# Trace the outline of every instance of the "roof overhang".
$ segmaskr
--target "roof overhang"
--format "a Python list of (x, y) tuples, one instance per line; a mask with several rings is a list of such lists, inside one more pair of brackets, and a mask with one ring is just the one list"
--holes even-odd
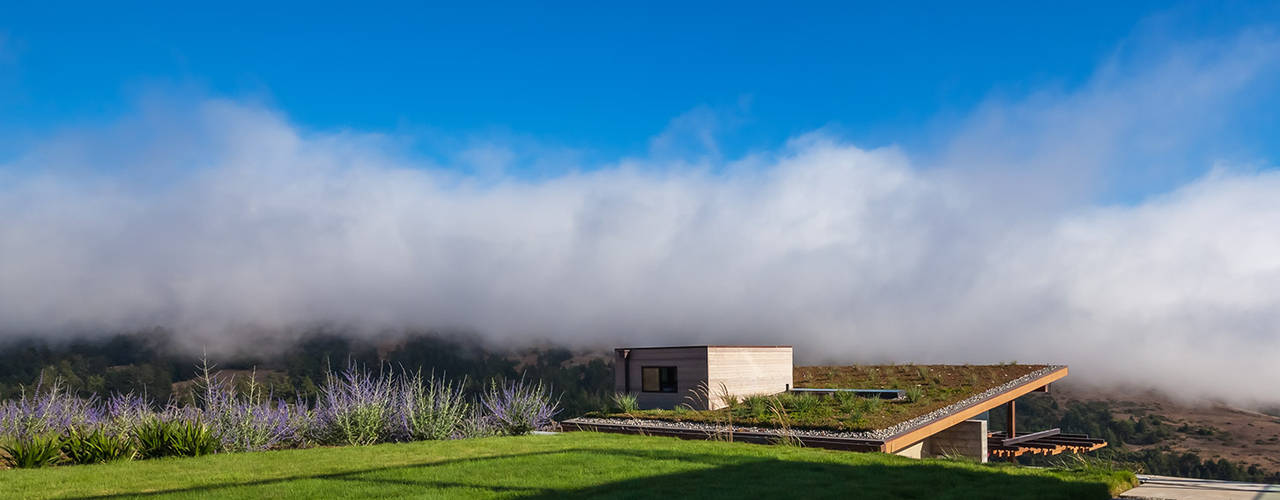
[(890, 454), (908, 447), (930, 436), (1006, 403), (1026, 394), (1036, 391), (1068, 375), (1068, 369), (1065, 365), (1058, 369), (977, 402), (967, 407), (885, 439), (882, 451)]

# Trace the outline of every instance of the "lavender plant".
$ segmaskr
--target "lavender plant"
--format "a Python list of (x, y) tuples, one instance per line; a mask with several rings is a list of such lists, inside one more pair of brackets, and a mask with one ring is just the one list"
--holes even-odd
[(101, 415), (93, 400), (76, 397), (65, 392), (56, 380), (46, 389), (42, 379), (30, 395), (23, 391), (19, 399), (6, 402), (4, 409), (0, 411), (0, 437), (6, 437), (12, 440), (21, 439), (48, 434), (60, 434), (73, 427), (81, 427), (96, 423)]
[(301, 446), (310, 443), (367, 445), (390, 440), (408, 441), (524, 434), (550, 426), (560, 407), (544, 384), (519, 381), (492, 381), (476, 402), (467, 397), (464, 381), (454, 383), (418, 372), (376, 377), (354, 366), (339, 375), (329, 377), (313, 407), (300, 401), (292, 405), (263, 393), (254, 379), (238, 391), (230, 378), (218, 377), (206, 362), (199, 381), (200, 392), (190, 405), (168, 404), (158, 410), (143, 397), (132, 394), (114, 394), (104, 400), (74, 396), (56, 382), (46, 385), (42, 379), (30, 393), (23, 391), (18, 399), (0, 402), (0, 461), (12, 467), (36, 467), (64, 462), (92, 463), (164, 456), (195, 456), (217, 452), (248, 451)]
[(501, 433), (511, 435), (523, 435), (535, 430), (547, 428), (551, 425), (553, 417), (560, 411), (558, 399), (553, 401), (551, 391), (540, 382), (528, 384), (523, 377), (517, 381), (491, 381), (489, 388), (481, 397), (481, 403), (489, 414), (495, 426)]
[(407, 372), (402, 372), (395, 382), (395, 394), (396, 412), (394, 421), (397, 426), (397, 438), (401, 440), (435, 440), (448, 439), (460, 431), (469, 415), (471, 406), (464, 395), (462, 388), (465, 384), (465, 380), (458, 384), (435, 378), (434, 375), (424, 379), (420, 371), (411, 375)]
[(339, 377), (330, 375), (321, 391), (315, 412), (315, 437), (318, 441), (329, 444), (372, 445), (387, 440), (392, 429), (393, 405), (393, 394), (390, 377), (375, 377), (352, 366)]
[(467, 417), (463, 419), (457, 432), (453, 437), (460, 439), (488, 437), (495, 436), (500, 434), (499, 430), (494, 423), (494, 419), (486, 413), (483, 405), (471, 405), (471, 409)]
[(263, 395), (260, 387), (251, 375), (245, 394), (236, 394), (232, 379), (225, 379), (211, 372), (211, 368), (206, 361), (202, 366), (202, 371), (199, 383), (203, 389), (201, 399), (205, 419), (219, 438), (221, 451), (230, 452), (259, 451), (276, 447), (282, 442), (295, 440), (297, 433), (292, 409), (286, 402)]
[(102, 420), (100, 425), (106, 432), (117, 435), (124, 434), (147, 418), (151, 417), (155, 413), (145, 398), (130, 393), (125, 394), (114, 394), (107, 399), (102, 410)]

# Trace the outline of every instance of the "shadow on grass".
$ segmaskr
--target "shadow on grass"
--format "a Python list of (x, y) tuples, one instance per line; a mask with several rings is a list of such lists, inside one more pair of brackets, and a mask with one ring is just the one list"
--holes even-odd
[(995, 470), (983, 471), (923, 462), (895, 465), (867, 464), (858, 465), (784, 460), (762, 457), (725, 461), (721, 455), (674, 455), (663, 453), (652, 455), (646, 452), (611, 451), (607, 453), (632, 455), (638, 458), (658, 458), (696, 461), (716, 466), (691, 471), (617, 481), (575, 490), (564, 490), (528, 495), (531, 499), (570, 498), (796, 498), (853, 498), (1058, 499), (1112, 499), (1107, 486), (1101, 483), (1072, 482), (1052, 477), (1005, 474)]
[[(1072, 482), (1050, 477), (1003, 474), (996, 471), (982, 471), (925, 462), (894, 465), (869, 464), (859, 465), (783, 460), (767, 457), (663, 451), (585, 448), (508, 454), (364, 469), (337, 473), (302, 475), (271, 479), (219, 483), (157, 491), (121, 493), (80, 498), (110, 498), (173, 495), (193, 495), (212, 494), (224, 489), (263, 486), (284, 486), (293, 481), (323, 480), (432, 489), (468, 488), (534, 499), (569, 498), (647, 498), (670, 497), (727, 498), (849, 498), (1030, 498), (1043, 499), (1112, 498), (1104, 484)], [(557, 466), (553, 457), (558, 455), (586, 455), (622, 463), (637, 468), (626, 473), (643, 476), (572, 489), (486, 484), (480, 481), (433, 480), (431, 469), (455, 465), (491, 466), (494, 460), (546, 456), (548, 468)], [(655, 460), (690, 462), (701, 466), (697, 469), (675, 473), (644, 475), (644, 466)], [(377, 477), (379, 473), (416, 470), (423, 471), (423, 478)]]

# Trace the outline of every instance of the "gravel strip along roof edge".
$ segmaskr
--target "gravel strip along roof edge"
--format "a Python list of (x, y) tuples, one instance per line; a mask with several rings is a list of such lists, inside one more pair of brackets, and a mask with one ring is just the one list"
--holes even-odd
[[(773, 427), (741, 426), (732, 426), (733, 432), (745, 432), (783, 434), (800, 437), (835, 438), (844, 438), (883, 441), (912, 431), (944, 417), (981, 403), (998, 395), (1059, 370), (1065, 365), (1049, 365), (1042, 368), (933, 411), (884, 428), (868, 431), (836, 431), (813, 429), (792, 429), (784, 433), (781, 429)], [(604, 424), (619, 424), (640, 427), (704, 431), (710, 433), (718, 433), (727, 431), (729, 426), (722, 424), (695, 422), (681, 422), (661, 420), (632, 418), (614, 418), (578, 417), (567, 421), (574, 422)]]
[(1065, 365), (1049, 365), (977, 394), (925, 414), (873, 432), (891, 431), (881, 439), (886, 439), (910, 432), (934, 421), (976, 405), (1025, 384), (1066, 367)]

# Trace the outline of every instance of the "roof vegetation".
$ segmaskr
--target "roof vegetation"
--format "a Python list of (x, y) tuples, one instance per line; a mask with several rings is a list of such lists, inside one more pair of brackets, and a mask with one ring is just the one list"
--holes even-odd
[[(729, 398), (729, 408), (709, 411), (697, 411), (684, 406), (671, 410), (624, 410), (620, 408), (598, 416), (696, 422), (748, 426), (845, 431), (867, 431), (885, 428), (934, 411), (1014, 380), (1047, 366), (1009, 363), (997, 365), (919, 365), (911, 364), (795, 367), (793, 377), (796, 388), (861, 389), (895, 389), (904, 391), (904, 397), (891, 400), (863, 397), (847, 392), (824, 395), (792, 393), (747, 396), (739, 399)], [(711, 396), (718, 396), (716, 388), (710, 388)]]

